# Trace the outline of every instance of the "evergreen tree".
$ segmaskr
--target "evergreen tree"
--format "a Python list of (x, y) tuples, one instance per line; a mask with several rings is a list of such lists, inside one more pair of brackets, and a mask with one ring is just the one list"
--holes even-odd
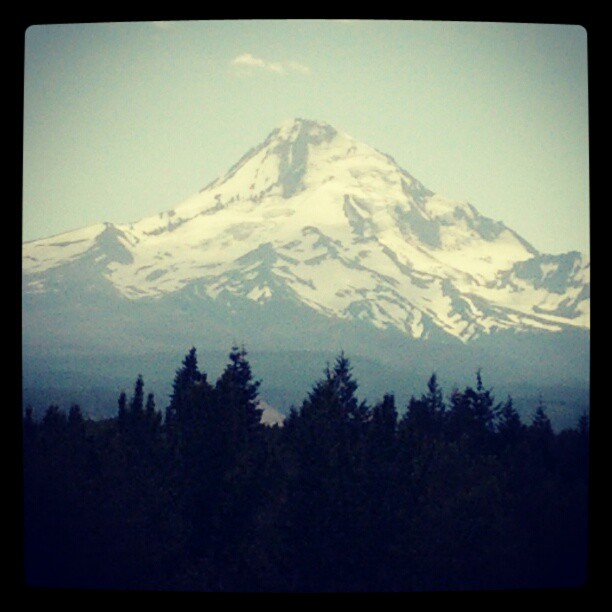
[(386, 450), (385, 455), (390, 458), (393, 456), (396, 438), (398, 423), (398, 413), (395, 404), (395, 397), (391, 394), (385, 394), (383, 398), (382, 402), (376, 404), (372, 409), (371, 422), (369, 429), (370, 433), (371, 447), (377, 451)]
[(354, 424), (354, 431), (360, 431), (370, 418), (369, 410), (365, 402), (359, 403), (356, 394), (358, 383), (352, 378), (352, 368), (349, 360), (342, 351), (337, 358), (332, 369), (328, 364), (324, 372), (325, 377), (317, 382), (309, 393), (308, 398), (303, 404), (300, 415), (305, 418), (312, 418), (322, 421), (330, 421), (335, 424)]
[(550, 469), (554, 463), (554, 452), (555, 436), (553, 431), (551, 422), (547, 414), (546, 406), (541, 396), (533, 414), (531, 423), (528, 428), (528, 436), (533, 453), (532, 458), (534, 464), (541, 462), (544, 469)]
[(215, 385), (215, 390), (218, 403), (225, 407), (225, 420), (231, 427), (232, 444), (242, 445), (261, 430), (261, 418), (263, 411), (259, 406), (258, 391), (261, 381), (254, 381), (245, 348), (233, 346), (229, 355), (229, 362)]
[(502, 405), (497, 420), (496, 429), (501, 446), (505, 448), (516, 445), (518, 441), (522, 438), (525, 428), (518, 413), (514, 407), (512, 398), (508, 397), (507, 401)]
[(469, 386), (462, 392), (455, 390), (451, 395), (450, 402), (450, 410), (447, 416), (445, 429), (451, 440), (458, 440), (462, 438), (469, 443), (470, 449), (480, 452), (485, 452), (489, 449), (492, 442), (496, 415), (500, 409), (500, 405), (495, 405), (493, 397), (490, 390), (484, 388), (480, 370), (477, 373), (477, 383), (476, 390)]
[(118, 402), (118, 413), (117, 420), (118, 426), (120, 430), (125, 430), (128, 426), (128, 419), (127, 398), (126, 394), (123, 390), (119, 395)]
[(82, 412), (80, 406), (77, 404), (73, 404), (70, 408), (68, 416), (68, 425), (71, 430), (76, 431), (80, 431), (84, 425), (84, 421)]
[(47, 409), (43, 417), (41, 430), (46, 438), (49, 439), (62, 438), (66, 430), (66, 425), (67, 421), (65, 413), (61, 411), (58, 405), (52, 404)]
[[(407, 410), (402, 421), (402, 428), (408, 432), (408, 436), (412, 438), (417, 437), (422, 438), (440, 435), (444, 425), (445, 413), (446, 408), (436, 374), (434, 372), (427, 383), (428, 390), (427, 394), (423, 394), (419, 400), (411, 396), (408, 405)], [(414, 440), (405, 442), (410, 445)]]
[(161, 435), (162, 415), (156, 408), (155, 398), (153, 393), (149, 393), (147, 396), (144, 415), (144, 420), (146, 424), (146, 434), (150, 439), (154, 439), (156, 444), (158, 444)]
[(153, 419), (155, 415), (155, 401), (153, 392), (147, 395), (147, 399), (145, 411), (147, 418)]
[(86, 499), (89, 487), (88, 448), (82, 416), (79, 407), (73, 404), (68, 416), (56, 405), (50, 405), (40, 424), (36, 426), (37, 434), (24, 459), (25, 475), (28, 481), (24, 483), (24, 511), (26, 571), (28, 579), (33, 586), (71, 587), (78, 586), (83, 579), (87, 556), (86, 552), (90, 533), (86, 520), (88, 516)]
[(182, 544), (183, 531), (168, 471), (166, 449), (162, 443), (161, 427), (161, 413), (156, 410), (153, 393), (149, 393), (145, 402), (144, 378), (138, 374), (131, 399), (127, 399), (125, 392), (121, 392), (118, 403), (118, 418), (99, 439), (99, 457), (101, 465), (92, 497), (96, 504), (92, 547), (98, 559), (99, 569), (92, 568), (86, 584), (98, 588), (153, 588), (166, 575), (176, 558), (177, 551)]
[(206, 373), (199, 370), (196, 348), (192, 347), (183, 359), (181, 367), (176, 370), (170, 402), (166, 409), (165, 430), (168, 452), (168, 464), (166, 469), (172, 480), (174, 494), (176, 498), (191, 540), (190, 554), (201, 554), (205, 546), (205, 526), (202, 518), (208, 497), (213, 500), (215, 493), (209, 475), (215, 469), (211, 466), (215, 458), (211, 450), (217, 442), (213, 434), (209, 432), (213, 409), (212, 388), (208, 382)]
[(142, 375), (138, 375), (135, 385), (134, 392), (131, 402), (130, 408), (132, 413), (139, 416), (142, 414), (144, 407), (144, 381)]
[(173, 383), (173, 389), (169, 405), (166, 410), (166, 426), (174, 434), (180, 425), (185, 426), (193, 420), (193, 390), (198, 385), (208, 386), (206, 374), (199, 371), (196, 350), (193, 346), (183, 360), (182, 367), (177, 370), (175, 376)]
[(290, 557), (301, 561), (298, 567), (294, 568), (293, 581), (306, 591), (320, 588), (324, 590), (355, 589), (357, 584), (363, 581), (368, 569), (363, 511), (366, 506), (367, 488), (364, 479), (363, 459), (370, 411), (365, 402), (360, 403), (356, 398), (357, 383), (352, 377), (349, 361), (342, 352), (337, 358), (333, 368), (328, 365), (324, 372), (324, 378), (316, 382), (297, 415), (289, 420), (287, 432), (291, 437), (291, 461), (295, 474), (288, 493), (287, 515), (283, 520), (288, 528), (285, 534), (290, 544)]
[(362, 587), (370, 591), (385, 591), (391, 589), (397, 574), (397, 566), (402, 563), (397, 554), (399, 505), (403, 500), (405, 480), (399, 470), (398, 455), (398, 414), (393, 394), (385, 394), (382, 401), (374, 405), (368, 429), (366, 448), (363, 458), (363, 469), (365, 476), (365, 494), (363, 500), (364, 513), (362, 527), (362, 552), (364, 559), (368, 560), (368, 569), (362, 576)]
[(540, 397), (538, 404), (532, 418), (532, 422), (530, 428), (531, 431), (535, 436), (548, 439), (552, 436), (553, 431), (551, 422), (546, 412), (546, 407), (542, 398)]
[(137, 449), (141, 451), (146, 447), (151, 447), (151, 436), (159, 432), (158, 426), (161, 416), (155, 409), (155, 403), (153, 393), (148, 394), (145, 411), (145, 402), (144, 381), (142, 375), (138, 375), (134, 385), (134, 389), (132, 397), (128, 403), (125, 392), (121, 392), (118, 401), (118, 415), (117, 422), (119, 434), (126, 436), (127, 441), (133, 452)]

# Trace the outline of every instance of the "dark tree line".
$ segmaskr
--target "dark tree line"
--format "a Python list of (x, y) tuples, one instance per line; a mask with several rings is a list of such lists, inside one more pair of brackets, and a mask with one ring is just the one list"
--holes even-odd
[(401, 412), (390, 393), (373, 406), (359, 401), (348, 358), (342, 354), (328, 367), (299, 407), (293, 407), (282, 426), (264, 426), (255, 381), (244, 349), (232, 348), (226, 368), (214, 385), (199, 368), (195, 349), (190, 350), (177, 371), (169, 404), (162, 413), (138, 376), (132, 396), (120, 395), (115, 419), (86, 421), (77, 405), (66, 414), (52, 405), (38, 422), (28, 409), (23, 419), (24, 481), (24, 551), (26, 584), (37, 587), (158, 590), (300, 592), (388, 592), (578, 587), (587, 581), (588, 477), (589, 430), (586, 416), (575, 427), (555, 434), (541, 402), (528, 425), (522, 422), (510, 399), (498, 404), (477, 373), (475, 386), (453, 391), (446, 399), (433, 374), (422, 397), (412, 397)]

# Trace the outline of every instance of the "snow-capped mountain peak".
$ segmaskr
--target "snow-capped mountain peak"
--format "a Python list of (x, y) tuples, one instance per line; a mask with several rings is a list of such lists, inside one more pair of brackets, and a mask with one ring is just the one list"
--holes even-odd
[(278, 299), (301, 304), (327, 317), (365, 321), (379, 328), (393, 328), (414, 337), (425, 337), (435, 328), (465, 341), (498, 329), (559, 331), (569, 326), (586, 328), (589, 324), (588, 263), (575, 256), (544, 256), (502, 223), (486, 218), (467, 202), (453, 201), (431, 192), (388, 156), (324, 123), (295, 118), (278, 126), (263, 142), (246, 153), (228, 172), (172, 210), (128, 225), (101, 225), (24, 245), (24, 293), (41, 294), (52, 291), (78, 268), (80, 279), (85, 266), (129, 300), (165, 297), (185, 290), (212, 302), (226, 296), (272, 306)]

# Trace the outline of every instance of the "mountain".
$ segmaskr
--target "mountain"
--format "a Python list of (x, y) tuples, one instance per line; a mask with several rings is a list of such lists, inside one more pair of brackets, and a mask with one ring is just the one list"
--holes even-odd
[(346, 349), (398, 365), (407, 351), (422, 355), (421, 368), (455, 369), (457, 359), (471, 369), (507, 357), (504, 380), (521, 379), (521, 364), (536, 368), (530, 375), (584, 384), (588, 380), (589, 298), (590, 262), (577, 251), (559, 255), (542, 254), (510, 228), (481, 214), (468, 202), (450, 200), (429, 190), (390, 157), (321, 122), (298, 119), (285, 122), (220, 177), (174, 209), (126, 225), (104, 223), (23, 244), (23, 357), (49, 355), (48, 362), (72, 355), (146, 354), (186, 348), (200, 340), (207, 349), (227, 348), (234, 340), (264, 351)]

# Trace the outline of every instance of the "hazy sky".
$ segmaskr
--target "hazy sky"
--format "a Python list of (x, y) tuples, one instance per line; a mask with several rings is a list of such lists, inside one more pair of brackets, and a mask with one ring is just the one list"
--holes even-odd
[(589, 202), (587, 32), (580, 26), (535, 24), (386, 21), (229, 21), (32, 25), (25, 34), (25, 66), (23, 236), (26, 241), (104, 221), (124, 223), (172, 208), (219, 176), (286, 118), (299, 117), (324, 121), (388, 154), (430, 189), (444, 196), (469, 201), (483, 214), (504, 222), (545, 254), (575, 250), (589, 252)]

